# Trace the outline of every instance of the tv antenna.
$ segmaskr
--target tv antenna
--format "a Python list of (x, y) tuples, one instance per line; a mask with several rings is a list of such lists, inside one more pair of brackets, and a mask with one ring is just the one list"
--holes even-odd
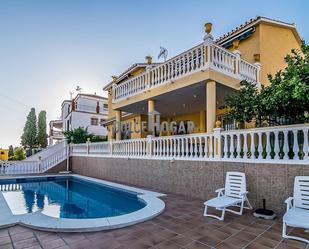
[(79, 93), (81, 93), (82, 89), (78, 84), (75, 90)]
[(160, 51), (158, 57), (158, 61), (161, 57), (162, 58), (164, 59), (164, 63), (166, 61), (168, 54), (168, 50), (165, 48), (161, 46), (160, 47)]

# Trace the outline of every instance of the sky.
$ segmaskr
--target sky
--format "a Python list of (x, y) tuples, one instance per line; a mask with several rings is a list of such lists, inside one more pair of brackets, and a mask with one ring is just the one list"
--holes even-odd
[(217, 38), (250, 19), (260, 15), (288, 22), (295, 23), (302, 38), (309, 42), (309, 14), (309, 1), (305, 0), (276, 1), (272, 0), (245, 1), (173, 0), (71, 0), (0, 0), (0, 147), (5, 148), (11, 145), (20, 146), (20, 138), (27, 115), (31, 107), (35, 107), (37, 112), (43, 110), (47, 111), (47, 121), (58, 118), (60, 114), (61, 104), (64, 99), (69, 99), (71, 90), (73, 93), (78, 84), (85, 93), (95, 93), (106, 96), (101, 88), (111, 80), (110, 76), (119, 74), (133, 63), (144, 62), (146, 55), (152, 55), (156, 61), (160, 46), (166, 47), (169, 52), (169, 57), (173, 56), (202, 42), (204, 22), (213, 22), (213, 36)]

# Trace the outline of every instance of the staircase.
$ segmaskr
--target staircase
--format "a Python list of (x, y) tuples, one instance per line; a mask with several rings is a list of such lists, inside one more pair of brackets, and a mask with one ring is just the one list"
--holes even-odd
[(0, 176), (14, 175), (25, 174), (34, 174), (45, 173), (50, 169), (56, 166), (68, 158), (68, 145), (64, 142), (56, 145), (51, 146), (44, 150), (24, 160), (20, 161), (0, 161)]
[(32, 155), (31, 156), (26, 158), (24, 161), (36, 161), (40, 159), (38, 158), (46, 158), (50, 155), (64, 147), (65, 147), (66, 143), (65, 141), (64, 141), (57, 144), (49, 146), (41, 151)]

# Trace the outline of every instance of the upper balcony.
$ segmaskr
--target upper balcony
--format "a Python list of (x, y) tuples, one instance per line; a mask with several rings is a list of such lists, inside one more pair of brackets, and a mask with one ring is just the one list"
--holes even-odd
[[(259, 64), (252, 64), (241, 58), (239, 51), (231, 52), (224, 48), (215, 44), (211, 35), (207, 34), (204, 39), (205, 42), (172, 58), (161, 64), (153, 66), (149, 65), (145, 72), (137, 76), (118, 84), (113, 84), (113, 103), (115, 104), (134, 96), (145, 93), (154, 88), (176, 82), (176, 81), (186, 77), (200, 72), (213, 71), (228, 77), (227, 80), (235, 80), (239, 82), (242, 80), (247, 80), (260, 86), (260, 68)], [(203, 80), (210, 79), (210, 74), (204, 76)]]

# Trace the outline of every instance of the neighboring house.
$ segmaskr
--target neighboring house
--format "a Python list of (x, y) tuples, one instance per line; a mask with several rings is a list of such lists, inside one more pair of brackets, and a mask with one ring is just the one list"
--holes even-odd
[(0, 147), (0, 162), (2, 160), (3, 161), (7, 161), (9, 157), (8, 154), (9, 156), (9, 150), (7, 149), (1, 149)]
[[(109, 137), (119, 140), (125, 138), (142, 138), (147, 136), (147, 132), (137, 129), (127, 136), (119, 129), (113, 132), (112, 128), (117, 123), (121, 123), (121, 127), (132, 126), (148, 119), (148, 114), (156, 111), (160, 113), (160, 121), (172, 122), (187, 121), (194, 121), (195, 125), (194, 132), (212, 132), (217, 120), (222, 119), (226, 110), (219, 108), (223, 106), (225, 96), (238, 90), (240, 81), (244, 79), (260, 86), (269, 84), (267, 75), (275, 73), (286, 66), (284, 58), (293, 48), (300, 49), (301, 40), (294, 24), (278, 21), (263, 17), (257, 17), (249, 21), (216, 40), (211, 35), (211, 23), (205, 24), (205, 33), (204, 42), (162, 63), (152, 63), (151, 59), (147, 57), (147, 63), (139, 63), (133, 65), (117, 77), (113, 76), (113, 81), (107, 84), (103, 89), (108, 91), (108, 119), (105, 123), (109, 129)], [(153, 135), (174, 135), (169, 133), (165, 134), (153, 132)], [(225, 124), (224, 128), (227, 128), (229, 124)]]
[(61, 118), (58, 120), (54, 120), (50, 121), (49, 127), (49, 144), (51, 145), (56, 142), (59, 142), (64, 139), (64, 132), (73, 130), (79, 127), (82, 127), (87, 129), (89, 133), (92, 133), (96, 135), (103, 136), (107, 136), (107, 129), (103, 126), (103, 122), (107, 119), (108, 107), (107, 102), (107, 98), (98, 95), (92, 94), (86, 94), (80, 93), (72, 100), (64, 100), (61, 106)]

